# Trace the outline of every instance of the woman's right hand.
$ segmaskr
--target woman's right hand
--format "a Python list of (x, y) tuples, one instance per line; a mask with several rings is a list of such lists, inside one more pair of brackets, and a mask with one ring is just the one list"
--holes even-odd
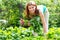
[(24, 21), (21, 17), (20, 22), (21, 23), (19, 24), (24, 25)]

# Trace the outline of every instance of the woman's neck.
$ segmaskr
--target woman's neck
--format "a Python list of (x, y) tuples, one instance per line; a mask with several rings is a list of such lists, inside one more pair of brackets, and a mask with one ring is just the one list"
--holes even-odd
[(30, 13), (29, 16), (31, 18), (33, 18), (35, 15), (35, 13)]
[(34, 13), (29, 13), (29, 15), (34, 16), (36, 14)]

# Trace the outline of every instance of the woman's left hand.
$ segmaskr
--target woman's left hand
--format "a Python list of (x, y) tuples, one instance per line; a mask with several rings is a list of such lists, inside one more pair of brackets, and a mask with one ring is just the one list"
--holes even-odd
[(30, 26), (31, 25), (29, 21), (28, 22), (28, 26)]

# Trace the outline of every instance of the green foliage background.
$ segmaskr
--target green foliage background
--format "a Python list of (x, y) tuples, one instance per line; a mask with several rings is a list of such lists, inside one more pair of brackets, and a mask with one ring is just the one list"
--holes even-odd
[[(26, 3), (30, 0), (1, 0), (0, 3), (0, 19), (4, 19), (9, 21), (8, 22), (7, 26), (19, 26), (19, 24), (20, 26), (19, 21), (22, 16), (20, 15), (22, 14), (24, 9), (25, 9), (25, 7)], [(38, 5), (45, 5), (48, 9), (50, 14), (49, 23), (49, 27), (59, 27), (60, 25), (59, 26), (60, 22), (60, 18), (59, 20), (60, 16), (60, 1), (58, 0), (34, 0), (37, 4)]]
[[(21, 28), (16, 28), (19, 27), (20, 25), (20, 21), (19, 23), (20, 19), (21, 17), (22, 19), (22, 14), (25, 8), (26, 3), (31, 0), (0, 0), (0, 19), (6, 20), (9, 22), (5, 24), (1, 22), (0, 23), (0, 39), (2, 40), (6, 40), (4, 39), (9, 40), (7, 39), (12, 40), (21, 40), (19, 39), (24, 40), (33, 40), (31, 39), (35, 40), (39, 39), (37, 40), (45, 40), (45, 39), (47, 40), (47, 39), (54, 40), (57, 39), (55, 40), (59, 40), (60, 38), (60, 27), (59, 29), (60, 25), (60, 0), (33, 0), (35, 1), (37, 5), (45, 5), (48, 9), (50, 14), (49, 19), (49, 32), (47, 33), (47, 37), (49, 38), (46, 39), (46, 38), (42, 36), (41, 35), (37, 37), (33, 37), (30, 29), (28, 28), (29, 29)], [(24, 30), (29, 30), (25, 32)], [(41, 31), (40, 33), (42, 34)], [(19, 29), (19, 33), (18, 31)], [(16, 26), (17, 26), (18, 27), (16, 27)], [(7, 28), (8, 27), (10, 28)], [(51, 28), (52, 27), (54, 28)], [(58, 27), (58, 28), (57, 29), (57, 27)], [(32, 29), (32, 28), (31, 27), (31, 29)], [(3, 29), (3, 30), (2, 31), (2, 29)], [(20, 33), (20, 31), (21, 31), (21, 32)], [(24, 32), (23, 33), (23, 31), (24, 31)], [(6, 36), (6, 34), (7, 34), (7, 35)]]

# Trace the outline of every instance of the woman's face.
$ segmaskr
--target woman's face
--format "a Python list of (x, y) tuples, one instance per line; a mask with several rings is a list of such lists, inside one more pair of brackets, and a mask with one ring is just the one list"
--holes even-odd
[(36, 13), (35, 12), (36, 7), (32, 5), (31, 5), (29, 6), (28, 7), (29, 13), (34, 14), (32, 13)]

